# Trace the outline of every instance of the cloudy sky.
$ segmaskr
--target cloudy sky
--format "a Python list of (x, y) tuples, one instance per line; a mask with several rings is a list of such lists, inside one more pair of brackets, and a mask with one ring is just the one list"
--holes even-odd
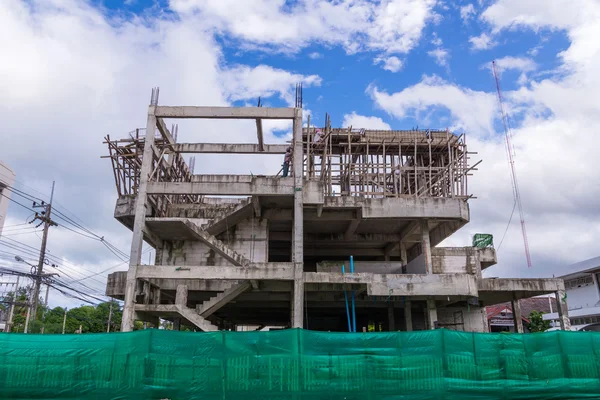
[[(304, 82), (304, 108), (316, 124), (322, 124), (328, 111), (334, 124), (368, 128), (448, 128), (466, 134), (473, 161), (484, 160), (468, 184), (473, 196), (470, 223), (444, 244), (456, 246), (469, 245), (473, 233), (493, 233), (500, 263), (488, 271), (489, 276), (540, 276), (556, 273), (562, 266), (599, 255), (600, 225), (600, 170), (598, 161), (600, 114), (600, 23), (600, 2), (593, 0), (485, 0), (456, 2), (437, 0), (245, 0), (27, 0), (0, 1), (0, 74), (1, 160), (9, 164), (17, 176), (16, 189), (47, 200), (54, 180), (56, 208), (89, 232), (65, 223), (51, 231), (48, 247), (66, 281), (90, 293), (103, 293), (106, 274), (126, 266), (97, 239), (103, 237), (128, 255), (131, 233), (112, 218), (116, 194), (109, 160), (99, 158), (106, 153), (103, 136), (122, 137), (135, 128), (144, 127), (151, 88), (160, 87), (160, 105), (254, 105), (260, 95), (265, 105), (284, 106), (292, 103), (295, 82)], [(517, 209), (506, 231), (514, 204), (509, 168), (490, 65), (496, 59), (513, 128), (516, 164), (534, 268), (527, 269)], [(7, 263), (17, 253), (35, 262), (31, 249), (40, 246), (40, 230), (24, 224), (30, 215), (31, 200), (13, 195), (23, 206), (11, 202), (0, 250), (0, 262)], [(180, 123), (179, 141), (253, 141), (256, 135), (251, 123)], [(277, 172), (280, 160), (245, 157), (235, 161), (196, 156), (196, 172)], [(270, 142), (282, 142), (289, 136), (287, 124), (269, 124), (267, 137)], [(53, 304), (74, 304), (58, 294), (52, 295)], [(99, 275), (76, 283), (93, 272)]]

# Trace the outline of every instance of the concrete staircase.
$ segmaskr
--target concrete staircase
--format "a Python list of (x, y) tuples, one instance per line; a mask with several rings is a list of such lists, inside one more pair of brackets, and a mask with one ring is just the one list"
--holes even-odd
[(251, 284), (250, 281), (242, 281), (237, 283), (233, 283), (229, 288), (197, 306), (197, 314), (205, 318), (211, 315), (222, 307), (241, 294), (251, 288)]
[(206, 332), (219, 331), (218, 327), (203, 317), (198, 314), (194, 309), (179, 305), (177, 305), (177, 310), (181, 316), (201, 329)]
[(240, 203), (232, 207), (228, 207), (224, 212), (220, 213), (209, 223), (202, 226), (204, 230), (212, 235), (217, 235), (236, 225), (241, 221), (252, 216), (253, 214), (253, 206), (250, 200), (246, 199), (241, 201)]

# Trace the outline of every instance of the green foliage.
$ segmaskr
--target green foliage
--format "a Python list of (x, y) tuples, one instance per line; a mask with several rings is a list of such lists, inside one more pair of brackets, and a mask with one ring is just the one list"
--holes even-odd
[(539, 332), (543, 332), (550, 328), (550, 321), (543, 320), (543, 313), (536, 311), (532, 311), (528, 317), (529, 321), (528, 328), (531, 333)]

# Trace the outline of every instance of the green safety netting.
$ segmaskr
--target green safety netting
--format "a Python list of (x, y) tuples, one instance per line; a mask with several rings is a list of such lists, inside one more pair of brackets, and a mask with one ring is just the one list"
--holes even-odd
[(443, 330), (412, 332), (374, 333), (329, 333), (294, 329), (268, 332), (226, 332), (202, 333), (148, 330), (129, 333), (65, 335), (0, 334), (0, 397), (14, 399), (245, 399), (387, 399), (576, 399), (600, 397), (600, 334), (592, 332), (554, 332), (539, 334), (479, 334)]
[(473, 237), (472, 247), (480, 248), (493, 247), (493, 235), (489, 234), (475, 234)]

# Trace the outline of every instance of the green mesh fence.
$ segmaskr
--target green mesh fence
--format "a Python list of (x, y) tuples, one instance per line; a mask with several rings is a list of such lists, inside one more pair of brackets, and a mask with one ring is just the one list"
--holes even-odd
[(493, 246), (493, 235), (489, 234), (475, 234), (473, 237), (473, 241), (472, 246), (478, 248), (494, 247)]
[(443, 330), (414, 332), (374, 333), (331, 333), (297, 330), (265, 332), (230, 332), (200, 333), (148, 330), (130, 333), (69, 335), (44, 335), (0, 334), (0, 397), (11, 399), (245, 399), (344, 399), (348, 400), (393, 399), (565, 399), (600, 398), (600, 334), (592, 332), (555, 332), (540, 334), (477, 334)]

